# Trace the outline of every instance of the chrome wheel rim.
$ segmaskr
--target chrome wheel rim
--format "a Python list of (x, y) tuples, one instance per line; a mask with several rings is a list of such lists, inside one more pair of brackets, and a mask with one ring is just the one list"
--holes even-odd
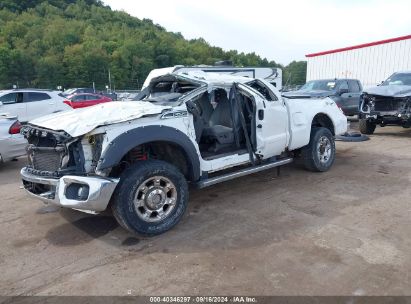
[(137, 215), (143, 220), (147, 222), (157, 222), (164, 219), (173, 211), (176, 206), (177, 198), (177, 190), (175, 186), (168, 178), (161, 176), (156, 176), (146, 179), (137, 189), (134, 199), (134, 205)]
[(317, 152), (319, 160), (322, 164), (326, 164), (330, 160), (332, 153), (332, 147), (331, 142), (328, 137), (324, 136), (321, 136), (318, 142), (317, 147)]

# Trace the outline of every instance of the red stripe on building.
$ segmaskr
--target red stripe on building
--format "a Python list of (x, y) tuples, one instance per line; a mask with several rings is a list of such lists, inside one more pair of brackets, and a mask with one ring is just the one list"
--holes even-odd
[(356, 49), (368, 47), (383, 44), (399, 41), (404, 40), (411, 39), (411, 35), (406, 35), (408, 36), (404, 36), (383, 40), (382, 40), (374, 42), (362, 44), (354, 46), (336, 49), (327, 51), (309, 54), (305, 55), (307, 57), (313, 57), (325, 55), (340, 52)]

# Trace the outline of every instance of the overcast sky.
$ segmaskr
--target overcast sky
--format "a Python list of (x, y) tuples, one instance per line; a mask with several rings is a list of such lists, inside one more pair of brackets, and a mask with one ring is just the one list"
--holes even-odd
[(284, 0), (280, 1), (256, 0), (251, 1), (235, 0), (176, 0), (172, 1), (162, 0), (151, 1), (109, 0), (102, 0), (114, 10), (122, 10), (141, 19), (147, 18), (173, 32), (181, 32), (187, 39), (202, 37), (212, 45), (219, 46), (226, 50), (234, 49), (245, 52), (255, 52), (261, 56), (286, 65), (293, 60), (305, 60), (305, 54), (343, 47), (411, 34), (411, 0), (385, 0), (381, 1), (365, 0), (325, 1), (327, 0), (301, 1)]

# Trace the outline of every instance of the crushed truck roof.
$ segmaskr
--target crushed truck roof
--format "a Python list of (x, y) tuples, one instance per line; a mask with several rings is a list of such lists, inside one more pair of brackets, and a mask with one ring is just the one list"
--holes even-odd
[(253, 78), (223, 74), (215, 73), (211, 73), (202, 71), (198, 71), (180, 72), (176, 71), (176, 72), (163, 75), (153, 78), (150, 82), (150, 84), (159, 81), (168, 79), (173, 77), (188, 81), (192, 81), (198, 83), (200, 83), (211, 86), (216, 85), (224, 86), (227, 85), (231, 85), (235, 82), (241, 83), (245, 83), (253, 80)]

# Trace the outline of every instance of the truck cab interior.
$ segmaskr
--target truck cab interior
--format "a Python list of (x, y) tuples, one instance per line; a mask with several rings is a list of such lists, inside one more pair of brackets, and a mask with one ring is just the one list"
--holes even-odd
[(216, 88), (209, 92), (205, 92), (186, 102), (188, 110), (193, 116), (196, 139), (199, 145), (201, 155), (204, 159), (208, 160), (234, 153), (247, 153), (250, 149), (254, 151), (256, 146), (255, 127), (256, 108), (254, 100), (239, 90), (238, 90), (234, 84), (228, 92), (225, 88)]
[[(193, 97), (186, 101), (187, 109), (193, 116), (196, 139), (203, 159), (210, 160), (236, 153), (250, 153), (250, 159), (256, 148), (256, 105), (253, 95), (244, 91), (234, 84), (229, 87), (221, 87), (215, 86)], [(155, 103), (161, 105), (178, 105), (182, 97), (196, 89), (204, 87), (204, 83), (172, 74), (168, 74), (153, 79), (147, 87), (140, 92), (136, 99)], [(266, 100), (272, 100), (269, 91), (255, 79), (247, 84), (250, 88), (263, 96)]]

